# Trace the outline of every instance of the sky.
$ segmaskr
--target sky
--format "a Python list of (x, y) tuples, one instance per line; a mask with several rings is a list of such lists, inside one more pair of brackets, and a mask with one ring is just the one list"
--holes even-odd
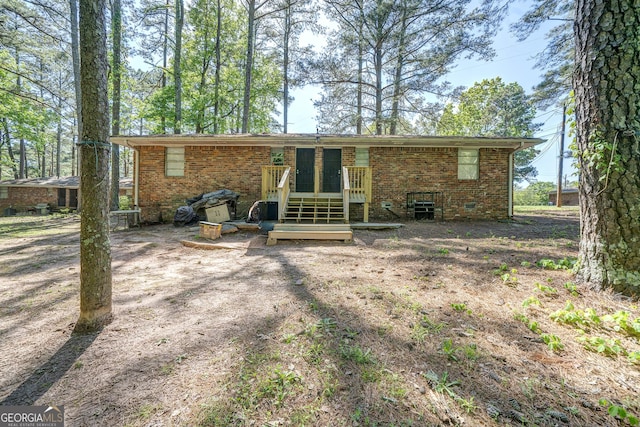
[[(482, 80), (500, 77), (507, 84), (514, 82), (520, 84), (527, 93), (531, 93), (533, 88), (540, 80), (541, 70), (534, 69), (535, 55), (546, 47), (545, 29), (541, 29), (521, 43), (509, 31), (509, 25), (517, 20), (523, 10), (513, 10), (503, 24), (501, 30), (496, 37), (494, 46), (496, 57), (490, 62), (471, 60), (461, 60), (447, 78), (453, 85), (469, 87)], [(543, 153), (532, 162), (538, 171), (537, 181), (541, 181), (557, 183), (558, 175), (562, 113), (561, 107), (556, 107), (543, 111), (539, 111), (534, 122), (543, 124), (534, 136), (548, 141), (536, 147)], [(315, 133), (317, 124), (315, 118), (317, 114), (313, 106), (313, 99), (319, 98), (319, 87), (310, 86), (300, 90), (294, 90), (292, 94), (295, 98), (289, 110), (288, 131), (292, 133)], [(575, 169), (572, 165), (573, 159), (563, 159), (563, 174), (568, 181), (576, 181)], [(565, 152), (571, 141), (565, 137)], [(311, 42), (317, 46), (323, 42), (315, 40)]]

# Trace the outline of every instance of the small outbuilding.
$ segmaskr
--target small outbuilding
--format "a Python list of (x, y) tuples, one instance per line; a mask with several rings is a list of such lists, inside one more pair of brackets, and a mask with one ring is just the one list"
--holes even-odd
[[(61, 177), (37, 178), (6, 180), (0, 181), (0, 214), (9, 215), (27, 213), (42, 213), (43, 209), (52, 210), (67, 209), (72, 210), (77, 209), (78, 201), (79, 177), (75, 176)], [(120, 178), (120, 195), (133, 196), (133, 178)]]
[[(579, 190), (576, 188), (568, 188), (562, 190), (561, 194), (561, 198), (562, 206), (579, 206)], [(555, 206), (557, 199), (557, 191), (552, 191), (554, 192), (549, 192), (549, 204)]]

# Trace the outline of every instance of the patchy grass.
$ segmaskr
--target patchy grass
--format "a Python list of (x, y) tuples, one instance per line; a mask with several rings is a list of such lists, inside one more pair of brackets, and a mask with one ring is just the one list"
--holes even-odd
[[(570, 267), (577, 254), (578, 216), (520, 214), (513, 222), (409, 223), (393, 232), (357, 230), (352, 244), (285, 241), (268, 248), (260, 235), (225, 235), (222, 239), (251, 240), (250, 249), (209, 252), (183, 248), (178, 241), (198, 232), (162, 226), (112, 234), (114, 261), (114, 320), (56, 380), (49, 379), (68, 338), (67, 327), (77, 317), (77, 265), (57, 256), (57, 244), (69, 249), (76, 236), (60, 239), (25, 237), (0, 239), (0, 318), (0, 349), (12, 365), (1, 364), (0, 399), (16, 393), (31, 376), (46, 386), (40, 400), (64, 403), (70, 424), (132, 425), (228, 426), (362, 426), (633, 425), (640, 413), (637, 385), (640, 381), (640, 311), (635, 303), (607, 292), (596, 292), (575, 282)], [(36, 270), (25, 267), (41, 253), (50, 254), (51, 260)]]

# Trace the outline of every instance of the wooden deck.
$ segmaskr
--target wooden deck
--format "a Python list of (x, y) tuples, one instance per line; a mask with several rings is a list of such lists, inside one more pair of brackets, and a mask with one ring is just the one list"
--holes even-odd
[(352, 242), (353, 234), (349, 224), (298, 224), (283, 223), (275, 225), (273, 230), (268, 232), (267, 245), (275, 245), (278, 240), (341, 240), (347, 243)]

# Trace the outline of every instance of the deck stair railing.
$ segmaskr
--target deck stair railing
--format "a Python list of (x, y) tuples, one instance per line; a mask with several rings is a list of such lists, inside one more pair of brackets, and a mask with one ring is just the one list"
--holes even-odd
[(281, 177), (277, 187), (278, 213), (278, 221), (282, 221), (285, 215), (289, 199), (290, 191), (290, 174), (291, 168), (287, 167)]
[[(341, 208), (343, 212), (341, 220), (349, 223), (349, 203), (364, 204), (364, 221), (368, 222), (369, 205), (372, 199), (372, 175), (370, 167), (349, 166), (342, 167), (341, 194)], [(278, 202), (278, 220), (282, 222), (287, 219), (287, 208), (290, 203), (290, 190), (291, 168), (287, 166), (262, 166), (262, 200), (274, 202)], [(316, 166), (314, 173), (314, 199), (320, 196), (318, 189), (319, 177), (319, 171)], [(314, 204), (325, 203), (334, 205), (333, 201), (314, 200)], [(302, 205), (303, 201), (296, 199), (296, 203)], [(327, 206), (328, 210), (333, 212), (334, 208)], [(304, 198), (309, 200), (308, 195)], [(335, 208), (340, 205), (336, 203)]]
[(344, 175), (348, 177), (349, 185), (349, 198), (347, 200), (351, 203), (360, 203), (364, 204), (364, 222), (368, 222), (368, 217), (369, 205), (372, 200), (372, 173), (370, 167), (352, 166), (344, 167), (345, 170)]
[(278, 200), (278, 188), (283, 176), (287, 170), (291, 170), (289, 166), (262, 166), (262, 200), (269, 201), (274, 201)]
[(342, 167), (342, 181), (343, 203), (343, 210), (344, 222), (347, 223), (349, 222), (349, 215), (350, 185), (349, 172), (347, 167)]

